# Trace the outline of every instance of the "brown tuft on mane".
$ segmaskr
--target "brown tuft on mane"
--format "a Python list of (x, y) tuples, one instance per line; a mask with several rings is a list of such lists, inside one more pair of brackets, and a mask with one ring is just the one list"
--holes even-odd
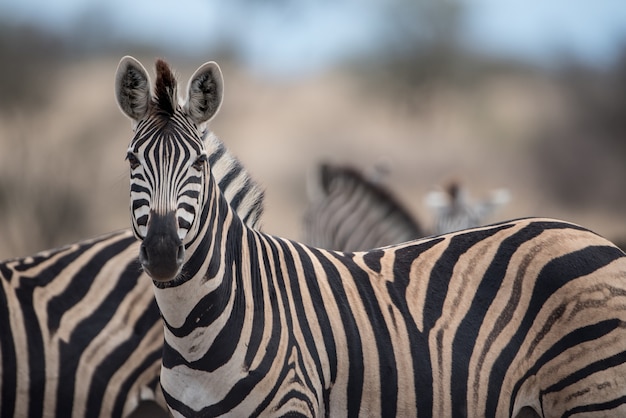
[(158, 110), (168, 113), (169, 115), (173, 115), (177, 105), (177, 82), (173, 73), (166, 62), (159, 58), (156, 62), (156, 76), (157, 74), (155, 92), (156, 96), (155, 99), (156, 105)]

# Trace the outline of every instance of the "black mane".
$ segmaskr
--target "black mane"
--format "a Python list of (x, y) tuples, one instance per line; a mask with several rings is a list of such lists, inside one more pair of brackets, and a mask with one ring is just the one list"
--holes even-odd
[(175, 77), (168, 64), (163, 59), (158, 59), (156, 62), (156, 74), (155, 97), (154, 101), (157, 110), (167, 113), (169, 116), (173, 115), (177, 105), (177, 82)]
[(347, 181), (351, 188), (354, 189), (361, 187), (365, 189), (372, 198), (376, 199), (380, 205), (385, 206), (407, 225), (413, 225), (416, 232), (416, 237), (422, 235), (421, 228), (418, 223), (409, 212), (391, 192), (385, 187), (370, 180), (361, 171), (349, 166), (336, 166), (325, 163), (321, 163), (319, 168), (322, 187), (325, 194), (331, 194), (332, 183), (343, 180)]

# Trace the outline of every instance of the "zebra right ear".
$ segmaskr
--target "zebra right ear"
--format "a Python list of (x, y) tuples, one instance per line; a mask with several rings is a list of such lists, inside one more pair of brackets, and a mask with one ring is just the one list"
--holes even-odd
[(223, 79), (221, 71), (217, 63), (213, 62), (207, 62), (197, 69), (191, 77), (188, 84), (187, 91), (188, 97), (185, 105), (185, 109), (187, 113), (195, 123), (201, 126), (213, 118), (218, 111), (221, 105), (223, 96)]
[(151, 100), (150, 88), (151, 84), (150, 78), (147, 72), (140, 62), (130, 56), (125, 56), (121, 60), (118, 66), (115, 79), (115, 93), (118, 105), (123, 113), (134, 121), (135, 123), (142, 119), (148, 112)]

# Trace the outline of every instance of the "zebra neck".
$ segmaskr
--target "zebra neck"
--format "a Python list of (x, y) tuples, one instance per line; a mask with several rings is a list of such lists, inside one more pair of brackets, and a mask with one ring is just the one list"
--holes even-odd
[(190, 319), (199, 315), (210, 321), (214, 316), (218, 316), (225, 302), (232, 297), (234, 291), (242, 292), (241, 286), (233, 286), (233, 274), (241, 271), (242, 257), (249, 252), (244, 249), (242, 236), (249, 229), (230, 206), (211, 175), (205, 190), (206, 202), (201, 213), (198, 237), (188, 246), (186, 260), (179, 278), (172, 284), (165, 287), (155, 286), (155, 295), (167, 329), (173, 330), (184, 328)]

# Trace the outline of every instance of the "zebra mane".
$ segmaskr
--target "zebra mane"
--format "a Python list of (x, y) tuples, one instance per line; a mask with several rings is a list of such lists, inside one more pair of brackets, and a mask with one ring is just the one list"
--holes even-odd
[(343, 181), (348, 183), (351, 187), (355, 188), (360, 187), (366, 190), (368, 194), (383, 206), (391, 210), (407, 224), (414, 225), (419, 230), (418, 222), (412, 217), (410, 213), (397, 199), (390, 191), (381, 184), (373, 181), (357, 169), (349, 166), (336, 166), (326, 163), (322, 163), (319, 168), (321, 185), (324, 193), (327, 195), (331, 193), (333, 183)]
[(155, 64), (156, 70), (155, 96), (154, 101), (157, 110), (164, 112), (171, 116), (173, 115), (177, 105), (177, 83), (176, 78), (169, 66), (164, 60), (158, 59)]

